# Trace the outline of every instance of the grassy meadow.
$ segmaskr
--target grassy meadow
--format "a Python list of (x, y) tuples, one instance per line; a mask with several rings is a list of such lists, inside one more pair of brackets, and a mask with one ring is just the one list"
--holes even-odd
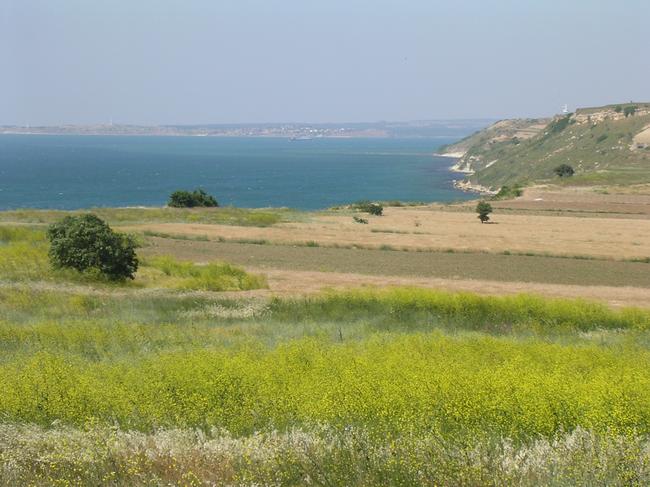
[(97, 276), (51, 270), (47, 258), (47, 243), (40, 228), (0, 226), (0, 475), (1, 485), (647, 485), (650, 473), (650, 311), (630, 308), (613, 309), (601, 304), (579, 300), (545, 299), (528, 295), (490, 297), (412, 288), (336, 290), (311, 296), (274, 297), (254, 291), (266, 287), (264, 277), (218, 261), (202, 265), (168, 256), (144, 258), (135, 280), (121, 284), (97, 280)]
[[(185, 261), (180, 261), (171, 256), (162, 255), (146, 259), (141, 259), (137, 278), (132, 282), (126, 283), (132, 287), (159, 287), (191, 290), (230, 291), (257, 289), (267, 287), (264, 276), (246, 273), (243, 269), (223, 262), (215, 261), (200, 265)], [(94, 273), (81, 273), (71, 270), (51, 268), (48, 256), (48, 245), (44, 230), (25, 226), (0, 226), (0, 275), (2, 280), (11, 282), (32, 281), (45, 281), (61, 283), (83, 282), (95, 284), (116, 285)]]
[[(579, 184), (587, 186), (601, 184), (625, 185), (647, 183), (650, 177), (647, 167), (650, 151), (636, 147), (635, 138), (649, 124), (648, 104), (640, 103), (623, 105), (616, 111), (617, 106), (609, 106), (587, 109), (578, 109), (575, 114), (570, 114), (550, 120), (531, 120), (532, 124), (549, 123), (543, 129), (522, 138), (511, 128), (505, 130), (493, 127), (478, 133), (460, 143), (467, 151), (466, 158), (473, 157), (475, 173), (468, 178), (473, 182), (497, 188), (505, 184), (511, 185), (519, 183), (548, 182), (571, 185)], [(576, 169), (575, 175), (568, 180), (555, 177), (553, 169), (562, 163), (568, 163)], [(621, 112), (626, 106), (635, 107), (637, 112), (630, 116), (624, 116)], [(521, 120), (513, 122), (526, 125), (528, 121)], [(452, 145), (449, 150), (458, 150)]]

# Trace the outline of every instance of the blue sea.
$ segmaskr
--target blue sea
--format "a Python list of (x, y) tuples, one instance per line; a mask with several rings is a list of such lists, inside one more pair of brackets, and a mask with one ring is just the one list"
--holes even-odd
[(216, 197), (220, 204), (244, 207), (289, 207), (299, 209), (320, 209), (361, 200), (446, 201), (467, 199), (471, 196), (454, 189), (452, 183), (454, 176), (449, 170), (450, 159), (432, 156), (440, 145), (454, 141), (454, 138), (367, 139), (318, 139), (295, 141), (271, 138), (165, 137), (142, 136), (0, 135), (0, 209), (33, 208), (69, 209), (97, 207), (163, 206), (172, 190), (202, 187)]

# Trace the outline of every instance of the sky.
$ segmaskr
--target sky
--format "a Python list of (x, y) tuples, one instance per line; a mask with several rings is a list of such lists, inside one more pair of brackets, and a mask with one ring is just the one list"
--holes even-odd
[(95, 124), (99, 123), (166, 124), (392, 121), (546, 116), (559, 112), (565, 103), (571, 108), (629, 101), (650, 101), (650, 0), (163, 0), (0, 0), (0, 125)]

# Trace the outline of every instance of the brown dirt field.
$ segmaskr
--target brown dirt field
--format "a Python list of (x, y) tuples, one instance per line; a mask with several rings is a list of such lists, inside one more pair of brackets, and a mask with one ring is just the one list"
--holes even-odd
[[(196, 224), (149, 224), (127, 227), (130, 231), (148, 231), (191, 237), (207, 237), (211, 242), (148, 237), (149, 246), (142, 250), (144, 255), (167, 254), (199, 262), (222, 259), (245, 266), (249, 270), (267, 274), (271, 290), (254, 292), (264, 294), (292, 294), (367, 285), (376, 286), (407, 285), (491, 294), (532, 293), (553, 297), (584, 298), (604, 301), (613, 306), (629, 305), (650, 307), (650, 264), (616, 261), (611, 259), (650, 258), (650, 185), (620, 188), (572, 188), (541, 186), (526, 189), (523, 197), (514, 200), (493, 202), (495, 224), (480, 225), (473, 210), (475, 202), (417, 207), (387, 207), (383, 217), (362, 216), (370, 221), (368, 225), (354, 224), (351, 212), (308, 214), (300, 221), (278, 224), (267, 228)], [(602, 260), (586, 260), (545, 256), (501, 255), (505, 252), (595, 257)], [(267, 244), (219, 243), (219, 238), (229, 240), (264, 240)], [(370, 250), (383, 247), (411, 250), (411, 252)], [(414, 252), (418, 250), (453, 249), (457, 252)], [(304, 247), (305, 242), (316, 242), (320, 247)], [(334, 248), (355, 245), (362, 249)]]
[(501, 209), (556, 212), (569, 216), (573, 213), (584, 213), (590, 216), (597, 216), (609, 218), (618, 217), (645, 219), (650, 217), (650, 194), (648, 194), (648, 187), (644, 185), (643, 187), (631, 187), (627, 188), (609, 187), (598, 188), (588, 187), (573, 187), (559, 188), (540, 186), (526, 188), (522, 196), (513, 200), (496, 201), (491, 204), (496, 209)]
[(343, 273), (249, 268), (250, 271), (264, 273), (268, 279), (270, 289), (263, 294), (286, 294), (290, 295), (314, 293), (329, 289), (342, 289), (363, 286), (412, 286), (453, 291), (460, 291), (491, 295), (530, 293), (549, 297), (576, 298), (603, 301), (614, 307), (629, 306), (650, 307), (650, 289), (629, 287), (583, 286), (514, 282), (502, 282), (486, 280), (466, 280), (384, 276), (380, 277), (368, 275)]
[[(412, 262), (410, 266), (404, 265), (403, 258), (426, 257), (424, 253), (387, 252), (368, 250), (303, 248), (260, 245), (199, 242), (152, 238), (153, 245), (144, 249), (146, 255), (172, 254), (182, 259), (194, 260), (199, 262), (219, 258), (242, 264), (248, 271), (266, 275), (270, 289), (225, 294), (237, 297), (310, 294), (329, 289), (343, 289), (364, 286), (410, 286), (493, 295), (529, 293), (550, 297), (591, 299), (604, 302), (613, 307), (631, 306), (650, 307), (650, 279), (643, 281), (648, 264), (604, 262), (606, 266), (637, 266), (640, 279), (631, 279), (640, 287), (631, 286), (570, 284), (553, 282), (578, 282), (585, 277), (584, 272), (595, 271), (599, 282), (625, 281), (630, 273), (615, 267), (606, 270), (589, 268), (590, 261), (577, 261), (539, 257), (493, 256), (497, 261), (488, 260), (481, 268), (472, 267), (470, 273), (460, 260), (463, 254), (441, 254), (429, 255), (431, 261), (442, 256), (447, 262), (440, 266), (424, 266), (422, 259)], [(526, 279), (526, 266), (521, 265), (522, 259), (538, 264), (529, 269), (536, 278), (546, 279), (551, 282), (511, 281), (498, 279), (522, 277)], [(515, 273), (499, 273), (498, 269), (508, 268), (515, 269)], [(569, 264), (560, 271), (557, 261), (565, 261)], [(324, 267), (326, 261), (330, 271), (314, 270)], [(575, 270), (571, 265), (577, 263), (582, 269)], [(466, 278), (469, 276), (489, 276), (482, 278)], [(510, 266), (503, 264), (514, 258)], [(551, 272), (535, 272), (543, 269)], [(454, 268), (453, 260), (459, 261)]]
[[(363, 216), (369, 220), (369, 225), (354, 223), (351, 214), (315, 215), (307, 222), (282, 223), (267, 228), (224, 225), (169, 223), (136, 225), (121, 228), (128, 231), (146, 231), (189, 236), (205, 236), (211, 240), (222, 238), (228, 240), (247, 239), (266, 240), (272, 243), (302, 243), (312, 241), (324, 246), (348, 246), (355, 245), (378, 248), (384, 245), (400, 249), (453, 249), (459, 251), (503, 252), (590, 256), (605, 258), (644, 258), (650, 256), (650, 220), (631, 218), (579, 218), (568, 216), (517, 214), (499, 214), (498, 209), (493, 216), (494, 224), (481, 225), (473, 212), (449, 211), (434, 207), (386, 207), (383, 217)], [(648, 211), (650, 211), (650, 196), (644, 196), (648, 201)]]
[(387, 276), (454, 279), (459, 280), (484, 280), (505, 282), (538, 283), (589, 286), (624, 286), (650, 288), (650, 264), (601, 260), (588, 260), (547, 257), (490, 254), (414, 252), (262, 245), (226, 243), (150, 238), (149, 245), (140, 250), (143, 256), (158, 255), (173, 255), (180, 259), (201, 262), (223, 260), (247, 267), (309, 271), (332, 272)]

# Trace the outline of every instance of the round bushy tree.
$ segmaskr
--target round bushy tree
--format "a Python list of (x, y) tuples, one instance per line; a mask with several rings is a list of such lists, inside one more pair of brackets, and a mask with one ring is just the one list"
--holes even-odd
[(573, 175), (575, 171), (574, 170), (570, 165), (564, 163), (557, 166), (554, 170), (555, 174), (556, 174), (560, 177), (568, 177), (573, 176)]
[(168, 206), (178, 208), (207, 207), (218, 207), (219, 205), (215, 198), (207, 193), (202, 189), (197, 189), (191, 192), (183, 190), (179, 190), (172, 193), (169, 198)]
[(68, 216), (50, 226), (47, 233), (50, 244), (49, 257), (53, 266), (57, 268), (72, 268), (82, 272), (90, 270), (96, 270), (110, 279), (115, 280), (133, 279), (138, 267), (138, 260), (135, 252), (136, 244), (132, 237), (114, 232), (108, 224), (92, 213), (76, 216)]
[(489, 215), (492, 211), (492, 208), (489, 202), (484, 201), (481, 201), (477, 204), (476, 211), (482, 224), (490, 220)]

